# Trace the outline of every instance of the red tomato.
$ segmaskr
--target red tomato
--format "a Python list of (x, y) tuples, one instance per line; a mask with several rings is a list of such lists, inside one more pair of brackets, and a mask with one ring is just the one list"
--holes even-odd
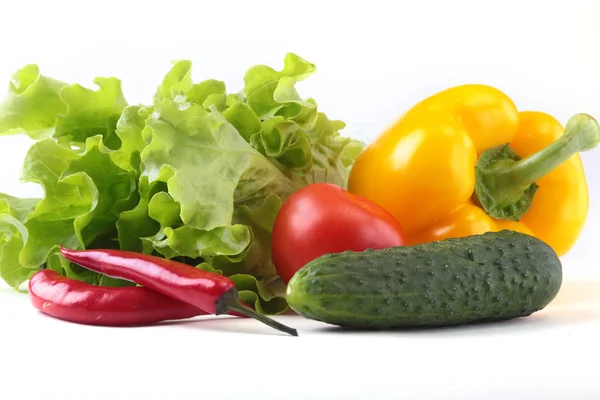
[(378, 205), (365, 198), (352, 194), (337, 185), (320, 183), (307, 186), (295, 192), (284, 202), (276, 218), (272, 234), (272, 260), (280, 276), (286, 284), (298, 270), (307, 263), (325, 254), (342, 252), (348, 250), (359, 251), (405, 245), (405, 236), (401, 226), (394, 217)]

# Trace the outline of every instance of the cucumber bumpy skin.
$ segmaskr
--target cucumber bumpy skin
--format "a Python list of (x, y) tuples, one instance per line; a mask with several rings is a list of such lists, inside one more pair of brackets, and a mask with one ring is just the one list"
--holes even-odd
[(448, 326), (476, 322), (504, 320), (528, 316), (549, 304), (557, 294), (562, 283), (562, 265), (555, 251), (540, 239), (514, 231), (505, 230), (411, 246), (323, 255), (307, 264), (297, 272), (288, 284), (286, 300), (292, 309), (306, 318), (350, 328), (384, 329), (406, 327)]

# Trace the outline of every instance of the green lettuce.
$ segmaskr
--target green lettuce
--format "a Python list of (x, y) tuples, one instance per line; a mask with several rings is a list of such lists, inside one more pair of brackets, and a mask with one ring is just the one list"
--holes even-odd
[(59, 245), (77, 248), (115, 248), (165, 257), (231, 277), (243, 300), (264, 314), (277, 314), (288, 308), (284, 297), (285, 287), (271, 261), (271, 234), (276, 215), (285, 199), (297, 190), (312, 183), (327, 182), (346, 187), (349, 171), (363, 147), (361, 142), (342, 136), (343, 122), (329, 119), (314, 99), (301, 97), (294, 85), (315, 72), (316, 66), (291, 53), (286, 55), (281, 71), (262, 65), (252, 67), (245, 73), (242, 91), (228, 93), (224, 82), (212, 78), (196, 83), (192, 79), (192, 63), (186, 60), (174, 62), (148, 104), (129, 105), (122, 92), (120, 81), (112, 76), (95, 78), (96, 91), (43, 76), (36, 65), (27, 65), (13, 76), (7, 97), (0, 105), (0, 135), (25, 134), (34, 140), (22, 167), (21, 180), (40, 184), (45, 194), (39, 199), (24, 199), (0, 193), (0, 277), (16, 289), (40, 268), (50, 268), (64, 275), (97, 285), (115, 286), (132, 284), (97, 274), (65, 261), (58, 250)]
[(68, 85), (63, 82), (41, 75), (37, 65), (27, 65), (14, 74), (8, 88), (9, 93), (0, 105), (0, 134), (25, 133), (33, 139), (40, 139), (52, 136), (55, 129), (57, 115), (67, 112), (67, 104), (60, 98), (60, 90)]

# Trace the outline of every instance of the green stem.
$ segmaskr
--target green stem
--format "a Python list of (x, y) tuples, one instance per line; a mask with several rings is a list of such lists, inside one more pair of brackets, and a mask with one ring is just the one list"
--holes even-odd
[(535, 182), (550, 172), (577, 153), (593, 149), (600, 143), (600, 126), (596, 120), (587, 114), (577, 114), (570, 119), (566, 125), (565, 132), (558, 140), (534, 154), (522, 159), (506, 144), (486, 150), (480, 156), (475, 171), (476, 176), (475, 199), (485, 210), (487, 214), (497, 219), (520, 220), (530, 207), (538, 187)]
[(507, 175), (510, 179), (512, 185), (520, 188), (527, 187), (534, 183), (567, 160), (576, 153), (591, 150), (599, 144), (600, 140), (600, 127), (595, 119), (586, 114), (577, 114), (570, 119), (566, 125), (565, 132), (559, 139), (545, 148), (523, 159), (511, 164), (507, 169), (497, 171), (497, 173)]
[(278, 330), (289, 334), (293, 336), (298, 336), (297, 330), (289, 327), (278, 322), (266, 316), (261, 314), (250, 308), (243, 305), (238, 301), (233, 301), (227, 304), (228, 309), (235, 311), (239, 313), (248, 317), (253, 318), (262, 322), (268, 326)]

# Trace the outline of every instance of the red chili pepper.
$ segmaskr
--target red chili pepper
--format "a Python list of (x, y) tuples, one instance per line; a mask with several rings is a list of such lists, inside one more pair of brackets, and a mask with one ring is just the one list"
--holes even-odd
[(37, 272), (29, 281), (29, 291), (30, 299), (34, 307), (43, 313), (60, 319), (82, 324), (108, 326), (144, 325), (169, 320), (177, 320), (191, 318), (208, 313), (194, 306), (163, 295), (149, 289), (141, 287), (105, 287), (93, 285), (63, 276), (52, 270), (44, 270)]
[(80, 265), (85, 268), (111, 277), (131, 281), (162, 294), (192, 305), (210, 314), (220, 315), (232, 311), (254, 318), (271, 327), (297, 337), (297, 331), (259, 313), (241, 303), (234, 283), (227, 277), (171, 260), (135, 252), (106, 249), (74, 250), (60, 247), (61, 252), (66, 259)]

